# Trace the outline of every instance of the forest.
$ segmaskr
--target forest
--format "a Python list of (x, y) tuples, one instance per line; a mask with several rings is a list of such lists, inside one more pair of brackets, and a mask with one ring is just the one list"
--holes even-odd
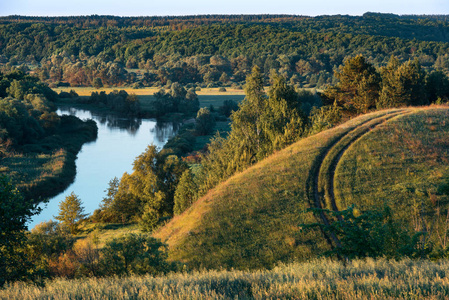
[(280, 15), (228, 16), (144, 17), (140, 18), (104, 16), (66, 17), (53, 18), (12, 16), (0, 18), (0, 61), (5, 71), (15, 66), (31, 72), (52, 86), (94, 86), (94, 81), (111, 86), (129, 85), (134, 87), (161, 86), (175, 82), (194, 86), (242, 86), (253, 66), (257, 65), (264, 75), (264, 83), (268, 83), (270, 70), (275, 69), (296, 87), (313, 87), (320, 88), (336, 82), (332, 72), (347, 58), (361, 53), (377, 67), (385, 66), (393, 54), (402, 62), (417, 58), (426, 70), (439, 70), (449, 72), (448, 54), (449, 30), (445, 16), (401, 16), (385, 14), (366, 13), (362, 16), (327, 16), (313, 17)]
[[(449, 182), (447, 163), (446, 115), (449, 98), (449, 16), (400, 16), (389, 14), (366, 13), (362, 16), (328, 16), (312, 17), (287, 15), (151, 17), (86, 16), (82, 17), (32, 17), (12, 16), (0, 18), (0, 222), (0, 283), (25, 281), (44, 286), (52, 279), (167, 274), (219, 268), (244, 270), (284, 268), (278, 264), (327, 256), (344, 264), (365, 258), (402, 259), (442, 259), (448, 256), (447, 233), (438, 231), (448, 210)], [(49, 173), (66, 181), (74, 176), (74, 160), (83, 143), (96, 139), (95, 122), (57, 116), (56, 105), (62, 101), (95, 106), (132, 117), (145, 115), (140, 97), (120, 89), (124, 87), (135, 89), (154, 87), (160, 90), (153, 95), (151, 117), (190, 119), (161, 150), (151, 144), (134, 160), (131, 171), (111, 180), (99, 208), (90, 217), (84, 213), (81, 200), (74, 192), (62, 202), (56, 220), (40, 224), (30, 231), (26, 231), (26, 221), (40, 211), (35, 204), (45, 198), (48, 187), (63, 184), (41, 175)], [(348, 202), (338, 210), (331, 208), (330, 188), (319, 190), (318, 185), (330, 186), (330, 176), (338, 176), (337, 162), (326, 161), (327, 154), (339, 160), (350, 145), (339, 145), (345, 137), (355, 143), (379, 125), (399, 124), (385, 140), (409, 147), (400, 157), (400, 162), (411, 164), (429, 159), (429, 165), (420, 169), (438, 178), (419, 189), (413, 185), (394, 187), (422, 203), (406, 219), (392, 198), (377, 206), (375, 196), (360, 211)], [(244, 89), (245, 97), (240, 103), (227, 99), (220, 107), (200, 107), (197, 92), (207, 87)], [(28, 178), (21, 176), (15, 160), (26, 166), (43, 158), (52, 162), (51, 169)], [(100, 229), (133, 227), (133, 233), (107, 239), (101, 238)], [(55, 93), (59, 87), (93, 87), (91, 97), (79, 97), (75, 91)], [(395, 140), (405, 125), (411, 126), (422, 140)], [(193, 149), (194, 139), (214, 135), (198, 152)], [(213, 135), (216, 122), (229, 122), (229, 131)], [(426, 134), (411, 125), (421, 123), (430, 125)], [(270, 184), (245, 194), (267, 178)], [(431, 230), (423, 224), (433, 216), (437, 216)], [(418, 181), (420, 172), (407, 170), (407, 175)], [(102, 86), (118, 88), (109, 94), (100, 90)], [(267, 161), (274, 161), (273, 170), (266, 171)], [(389, 159), (397, 154), (385, 153), (386, 161), (394, 165)], [(436, 137), (434, 141), (424, 140), (428, 133)], [(319, 163), (330, 169), (322, 175)], [(358, 154), (356, 166), (363, 167)], [(282, 224), (288, 218), (297, 223)], [(302, 155), (286, 156), (300, 150)], [(300, 166), (293, 172), (289, 164)], [(307, 143), (310, 148), (297, 150)]]

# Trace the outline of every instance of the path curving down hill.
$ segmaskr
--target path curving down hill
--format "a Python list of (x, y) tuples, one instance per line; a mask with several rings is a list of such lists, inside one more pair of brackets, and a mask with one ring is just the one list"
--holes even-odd
[[(331, 222), (326, 216), (316, 217), (304, 211), (311, 207), (338, 210), (354, 203), (365, 209), (384, 202), (397, 207), (399, 218), (410, 218), (416, 199), (429, 202), (441, 199), (440, 203), (448, 203), (437, 193), (439, 185), (447, 179), (449, 185), (449, 107), (438, 107), (408, 108), (379, 111), (357, 117), (339, 126), (304, 139), (274, 154), (261, 162), (223, 182), (197, 201), (186, 211), (155, 232), (154, 236), (161, 239), (169, 245), (169, 259), (184, 262), (194, 268), (238, 268), (243, 269), (272, 267), (281, 262), (310, 259), (338, 244), (337, 237), (326, 236), (320, 231), (303, 230), (303, 224)], [(433, 212), (427, 211), (430, 218)]]
[[(313, 169), (314, 171), (310, 173), (307, 182), (313, 184), (313, 187), (308, 189), (314, 192), (308, 197), (313, 200), (314, 207), (320, 209), (327, 208), (335, 211), (339, 210), (335, 201), (334, 190), (334, 176), (336, 167), (342, 156), (347, 149), (364, 135), (378, 126), (386, 122), (395, 117), (401, 116), (411, 111), (406, 109), (386, 111), (385, 114), (365, 121), (358, 126), (337, 139), (319, 156)], [(327, 241), (331, 247), (340, 247), (340, 242), (334, 233), (330, 232), (328, 237), (323, 231)], [(328, 227), (331, 221), (322, 210), (319, 215), (322, 223)], [(336, 217), (341, 219), (341, 216)]]

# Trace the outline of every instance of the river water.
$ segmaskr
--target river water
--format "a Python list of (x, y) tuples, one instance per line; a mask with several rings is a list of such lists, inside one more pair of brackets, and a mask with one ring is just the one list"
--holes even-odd
[(43, 209), (39, 215), (34, 216), (28, 225), (29, 230), (41, 222), (52, 220), (58, 214), (59, 204), (67, 196), (73, 192), (80, 198), (85, 209), (85, 213), (92, 214), (94, 210), (98, 208), (101, 201), (106, 195), (109, 181), (115, 177), (120, 178), (124, 172), (132, 173), (132, 164), (135, 158), (143, 152), (149, 144), (153, 144), (161, 148), (175, 133), (175, 127), (173, 123), (158, 124), (154, 119), (141, 119), (121, 118), (116, 116), (96, 114), (86, 110), (70, 108), (61, 108), (56, 112), (60, 115), (73, 115), (83, 120), (92, 119), (98, 124), (98, 140), (83, 145), (76, 161), (77, 174), (74, 182), (62, 193), (50, 199), (48, 203), (40, 205)]

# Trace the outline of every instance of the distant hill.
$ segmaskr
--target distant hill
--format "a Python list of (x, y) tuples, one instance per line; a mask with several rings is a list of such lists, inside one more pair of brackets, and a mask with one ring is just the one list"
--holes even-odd
[(414, 229), (428, 231), (435, 242), (442, 242), (449, 189), (449, 107), (408, 108), (380, 111), (360, 116), (337, 127), (302, 140), (277, 153), (221, 184), (200, 199), (188, 210), (153, 234), (167, 243), (170, 248), (170, 259), (183, 261), (194, 267), (217, 268), (221, 267), (250, 268), (272, 267), (280, 261), (286, 262), (295, 259), (306, 260), (329, 248), (327, 241), (319, 230), (305, 232), (301, 230), (300, 224), (318, 221), (313, 216), (302, 212), (311, 206), (341, 210), (354, 203), (360, 209), (380, 207), (386, 204), (393, 208), (397, 217), (408, 220)]
[(104, 85), (115, 86), (131, 85), (135, 87), (152, 86), (162, 87), (169, 81), (204, 87), (241, 86), (254, 65), (260, 66), (268, 83), (269, 70), (276, 69), (295, 86), (316, 88), (335, 83), (334, 70), (343, 63), (345, 58), (362, 54), (377, 67), (386, 65), (392, 55), (396, 56), (402, 61), (418, 59), (425, 70), (441, 70), (449, 74), (449, 16), (401, 16), (390, 14), (367, 13), (362, 16), (337, 15), (315, 17), (291, 15), (216, 15), (149, 17), (85, 16), (61, 17), (38, 17), (16, 16), (0, 17), (0, 70), (19, 67), (36, 75), (42, 80), (54, 85), (91, 86), (94, 79), (100, 78)]

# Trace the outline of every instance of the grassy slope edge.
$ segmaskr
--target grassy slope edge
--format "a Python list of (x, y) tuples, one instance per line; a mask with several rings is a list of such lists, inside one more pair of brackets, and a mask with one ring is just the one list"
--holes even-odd
[[(353, 130), (361, 126), (365, 126), (375, 119), (382, 118), (396, 110), (385, 110), (361, 116), (334, 128), (302, 140), (287, 148), (274, 154), (260, 163), (229, 179), (200, 199), (188, 210), (157, 231), (154, 235), (169, 244), (171, 259), (183, 261), (194, 267), (212, 268), (217, 267), (254, 268), (271, 267), (280, 261), (288, 261), (294, 259), (306, 260), (329, 247), (319, 231), (306, 233), (300, 231), (300, 224), (315, 221), (310, 215), (301, 213), (313, 204), (307, 182), (319, 166), (316, 162), (324, 159), (325, 154), (344, 137)], [(429, 108), (403, 109), (404, 113), (409, 112), (413, 114)]]

